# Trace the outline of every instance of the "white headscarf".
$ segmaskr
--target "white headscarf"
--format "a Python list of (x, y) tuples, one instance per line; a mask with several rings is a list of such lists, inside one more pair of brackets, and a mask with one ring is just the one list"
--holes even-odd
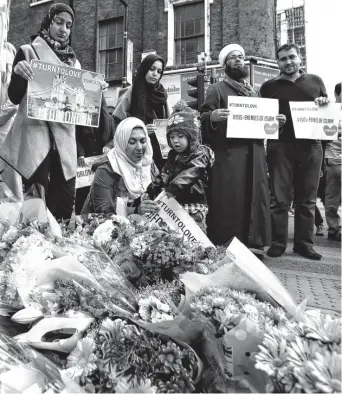
[(224, 67), (226, 59), (229, 54), (234, 51), (238, 51), (244, 56), (245, 56), (245, 52), (243, 48), (238, 44), (229, 44), (222, 49), (219, 54), (219, 62), (222, 67)]
[[(132, 200), (141, 196), (151, 182), (151, 168), (153, 151), (148, 133), (144, 124), (140, 119), (133, 117), (129, 117), (120, 122), (116, 130), (114, 138), (114, 148), (109, 151), (107, 156), (114, 172), (121, 176)], [(128, 158), (126, 151), (129, 139), (134, 128), (138, 127), (142, 128), (146, 137), (146, 149), (142, 159), (139, 162), (135, 163)]]

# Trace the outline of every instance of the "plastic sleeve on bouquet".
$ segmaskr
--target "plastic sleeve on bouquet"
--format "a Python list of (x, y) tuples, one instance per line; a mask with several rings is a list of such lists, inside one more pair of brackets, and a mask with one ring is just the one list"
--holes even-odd
[(41, 354), (37, 352), (25, 344), (19, 343), (3, 334), (0, 334), (0, 386), (1, 392), (5, 393), (29, 391), (43, 393), (52, 390), (57, 393), (61, 392), (70, 393), (84, 393), (84, 390), (75, 382), (65, 378), (61, 373), (57, 366), (47, 359)]

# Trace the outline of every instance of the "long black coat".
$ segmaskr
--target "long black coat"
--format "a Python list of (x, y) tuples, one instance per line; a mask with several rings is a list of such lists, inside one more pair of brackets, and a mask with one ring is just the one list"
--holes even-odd
[(208, 236), (215, 245), (222, 245), (235, 236), (243, 243), (250, 246), (265, 246), (270, 244), (271, 238), (270, 207), (264, 140), (238, 139), (226, 139), (226, 122), (211, 124), (210, 115), (213, 110), (221, 108), (227, 108), (227, 96), (235, 96), (239, 94), (225, 82), (221, 81), (208, 89), (206, 99), (201, 109), (201, 117), (203, 142), (209, 144), (214, 151), (216, 159), (211, 171), (209, 180), (208, 197), (209, 210), (208, 219)]

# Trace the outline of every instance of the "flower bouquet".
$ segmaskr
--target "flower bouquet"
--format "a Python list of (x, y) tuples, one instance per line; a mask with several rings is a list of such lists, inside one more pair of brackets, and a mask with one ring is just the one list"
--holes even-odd
[(269, 378), (264, 391), (274, 393), (292, 392), (299, 393), (340, 393), (342, 389), (341, 366), (342, 362), (341, 347), (341, 333), (342, 325), (341, 318), (334, 318), (317, 310), (312, 310), (304, 313), (292, 320), (284, 320), (282, 326), (273, 326), (266, 332), (259, 351), (255, 356), (257, 369), (265, 372)]
[(171, 281), (181, 273), (189, 270), (203, 273), (207, 273), (212, 270), (210, 266), (221, 259), (225, 255), (223, 250), (210, 247), (206, 248), (198, 244), (190, 245), (184, 237), (167, 227), (139, 220), (131, 220), (114, 214), (110, 219), (103, 216), (94, 214), (76, 230), (76, 237), (84, 237), (84, 233), (92, 235), (94, 245), (103, 249), (121, 269), (136, 287), (143, 287), (154, 284), (161, 280), (166, 281)]
[(186, 393), (193, 392), (201, 374), (201, 363), (194, 351), (185, 344), (157, 334), (145, 328), (129, 319), (107, 314), (107, 316), (96, 320), (87, 331), (86, 335), (78, 341), (75, 347), (70, 353), (66, 360), (66, 373), (76, 381), (88, 392), (114, 392), (118, 393), (139, 392), (179, 392)]

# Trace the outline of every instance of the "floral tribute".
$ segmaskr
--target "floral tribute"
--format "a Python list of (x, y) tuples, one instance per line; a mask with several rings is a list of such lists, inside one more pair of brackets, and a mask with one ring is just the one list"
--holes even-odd
[(140, 221), (131, 221), (125, 218), (115, 215), (108, 218), (94, 214), (72, 233), (67, 233), (68, 237), (75, 242), (81, 242), (88, 238), (84, 234), (92, 236), (94, 244), (104, 250), (137, 287), (142, 287), (155, 284), (161, 280), (171, 281), (177, 278), (179, 274), (188, 271), (195, 271), (203, 274), (210, 272), (212, 264), (224, 257), (225, 249), (205, 248), (200, 245), (191, 248), (186, 240), (177, 233), (165, 227)]
[[(92, 215), (89, 220), (77, 225), (75, 229), (63, 228), (63, 238), (51, 236), (49, 229), (34, 222), (15, 227), (0, 221), (0, 307), (19, 310), (12, 318), (13, 322), (27, 324), (27, 331), (34, 329), (44, 318), (77, 317), (77, 321), (90, 318), (93, 322), (75, 336), (71, 346), (63, 356), (52, 352), (48, 355), (62, 371), (60, 375), (76, 382), (87, 392), (204, 392), (219, 388), (221, 392), (226, 392), (225, 382), (240, 379), (239, 373), (247, 377), (240, 353), (247, 354), (246, 343), (254, 349), (248, 357), (249, 378), (248, 382), (251, 392), (341, 392), (341, 320), (315, 310), (304, 312), (301, 306), (294, 317), (288, 316), (284, 310), (258, 300), (251, 294), (226, 288), (207, 287), (192, 296), (179, 279), (179, 274), (191, 271), (204, 274), (214, 272), (225, 256), (225, 249), (205, 248), (199, 245), (192, 247), (178, 234), (166, 228), (117, 216)], [(202, 372), (202, 363), (190, 347), (177, 339), (190, 342), (190, 330), (195, 338), (200, 338), (201, 345), (199, 353), (205, 367)], [(247, 322), (252, 329), (243, 331), (241, 327)], [(221, 374), (220, 381), (216, 386), (215, 377)], [(8, 345), (3, 353), (8, 359)], [(236, 340), (236, 345), (230, 347), (230, 341)], [(0, 344), (8, 341), (0, 336)]]
[(176, 392), (189, 393), (195, 390), (195, 382), (200, 371), (197, 357), (191, 349), (178, 344), (171, 340), (162, 340), (159, 335), (145, 329), (129, 320), (108, 315), (110, 316), (97, 320), (89, 329), (86, 336), (78, 341), (76, 346), (67, 357), (65, 372), (89, 392), (105, 392), (128, 393), (140, 392), (145, 393), (153, 393)]

